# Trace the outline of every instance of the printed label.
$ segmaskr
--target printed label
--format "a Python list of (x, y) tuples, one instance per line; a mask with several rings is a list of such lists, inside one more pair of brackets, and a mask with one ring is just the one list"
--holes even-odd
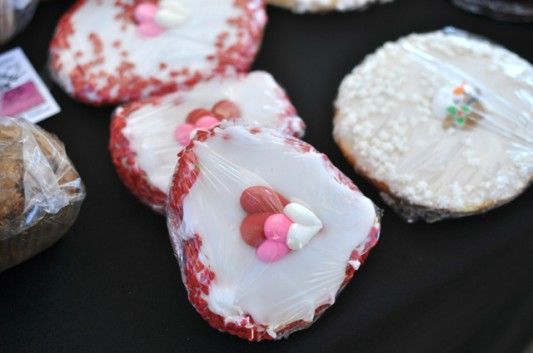
[(23, 52), (20, 48), (16, 48), (0, 55), (0, 116), (9, 116), (13, 117), (24, 118), (34, 123), (43, 120), (60, 112), (59, 107)]

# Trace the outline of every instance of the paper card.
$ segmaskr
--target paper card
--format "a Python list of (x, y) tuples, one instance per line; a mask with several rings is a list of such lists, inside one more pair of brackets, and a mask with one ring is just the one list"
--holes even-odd
[(60, 112), (60, 108), (23, 52), (20, 48), (16, 48), (0, 55), (0, 116), (7, 116), (23, 118), (35, 123), (54, 115)]

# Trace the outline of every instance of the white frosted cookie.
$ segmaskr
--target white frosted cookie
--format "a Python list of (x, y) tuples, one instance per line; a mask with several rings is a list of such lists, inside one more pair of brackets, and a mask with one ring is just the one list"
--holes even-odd
[(248, 71), (260, 44), (266, 19), (263, 0), (78, 0), (60, 20), (50, 46), (50, 66), (53, 76), (66, 92), (82, 102), (93, 104), (114, 104), (178, 90), (218, 74)]
[(191, 143), (181, 153), (171, 188), (167, 212), (171, 241), (178, 258), (189, 300), (203, 318), (213, 327), (251, 341), (279, 339), (311, 325), (326, 308), (333, 304), (338, 293), (347, 284), (378, 240), (379, 218), (373, 203), (361, 193), (353, 183), (330, 163), (329, 159), (304, 142), (267, 128), (249, 128), (224, 124), (220, 127), (199, 131)]
[(358, 9), (362, 9), (372, 4), (379, 3), (384, 3), (394, 1), (392, 0), (268, 0), (269, 4), (289, 9), (295, 13), (316, 12), (339, 11), (345, 11)]
[(119, 175), (125, 184), (142, 201), (158, 211), (162, 211), (166, 201), (166, 196), (177, 159), (177, 155), (189, 142), (191, 136), (197, 129), (210, 127), (225, 119), (245, 124), (274, 128), (285, 134), (300, 137), (304, 134), (305, 126), (284, 91), (268, 72), (256, 71), (249, 74), (227, 77), (218, 77), (198, 84), (192, 89), (134, 102), (118, 108), (113, 117), (111, 125), (110, 149), (113, 161)]
[(410, 220), (424, 219), (430, 221), (482, 212), (509, 201), (529, 186), (533, 175), (533, 70), (531, 64), (506, 49), (453, 29), (423, 34), (413, 34), (392, 43), (388, 43), (369, 56), (343, 80), (335, 105), (334, 137), (344, 154), (359, 172), (375, 183), (383, 192), (384, 199)]

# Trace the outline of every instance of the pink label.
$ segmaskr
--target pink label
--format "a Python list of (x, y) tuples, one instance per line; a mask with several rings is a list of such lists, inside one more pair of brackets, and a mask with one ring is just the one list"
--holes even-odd
[(35, 85), (32, 81), (28, 81), (3, 93), (0, 102), (0, 115), (9, 116), (15, 116), (39, 105), (45, 103), (45, 101)]

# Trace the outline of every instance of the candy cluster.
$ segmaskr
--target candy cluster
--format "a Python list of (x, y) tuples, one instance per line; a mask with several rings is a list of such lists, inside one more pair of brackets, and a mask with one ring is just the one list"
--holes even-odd
[(150, 2), (143, 2), (136, 6), (134, 12), (134, 18), (138, 26), (138, 31), (142, 36), (151, 37), (159, 35), (167, 29), (170, 29), (180, 25), (184, 22), (188, 15), (188, 11), (181, 0), (163, 0), (158, 4)]
[(240, 205), (248, 214), (241, 224), (240, 230), (243, 240), (249, 245), (256, 248), (257, 257), (263, 262), (271, 263), (280, 260), (292, 251), (300, 250), (308, 244), (311, 239), (319, 233), (323, 226), (321, 222), (313, 212), (301, 204), (294, 202), (290, 202), (284, 197), (270, 188), (262, 186), (252, 186), (243, 191), (240, 198)]
[(226, 100), (222, 100), (218, 102), (209, 110), (202, 108), (195, 109), (188, 114), (185, 123), (179, 125), (176, 129), (174, 135), (176, 140), (180, 145), (185, 146), (190, 142), (191, 137), (197, 129), (208, 129), (213, 127), (223, 120), (233, 120), (238, 119), (241, 115), (240, 109), (233, 102)]
[(478, 122), (482, 118), (481, 113), (484, 110), (477, 97), (480, 92), (464, 82), (453, 89), (453, 102), (448, 106), (446, 110), (448, 114), (443, 123), (443, 127), (446, 128), (453, 126), (457, 128), (466, 129), (473, 128)]

